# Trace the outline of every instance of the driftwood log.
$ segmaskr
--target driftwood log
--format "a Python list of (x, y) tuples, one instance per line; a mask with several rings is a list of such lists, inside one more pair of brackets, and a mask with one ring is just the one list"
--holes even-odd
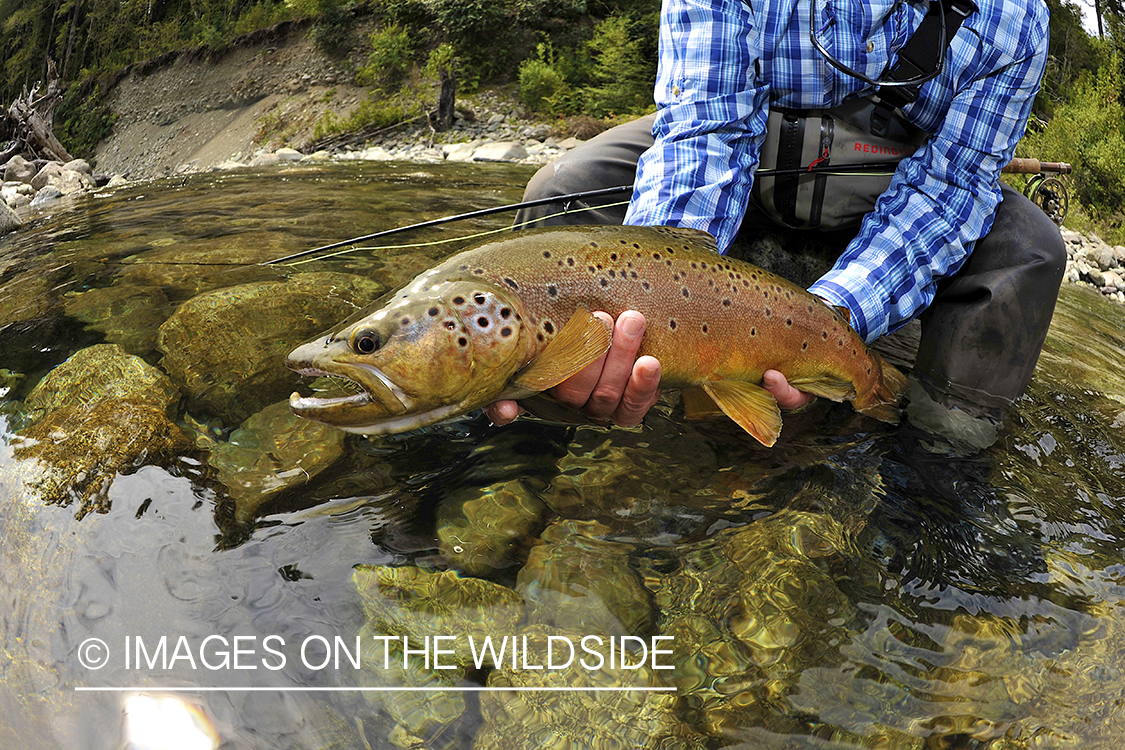
[(62, 89), (55, 65), (50, 59), (48, 65), (46, 88), (45, 92), (40, 92), (41, 82), (37, 82), (29, 92), (25, 86), (22, 97), (16, 99), (7, 110), (0, 134), (0, 143), (8, 141), (0, 152), (0, 166), (16, 155), (22, 155), (30, 161), (37, 159), (53, 160), (65, 163), (71, 161), (72, 157), (53, 134), (53, 119), (54, 113), (62, 98)]

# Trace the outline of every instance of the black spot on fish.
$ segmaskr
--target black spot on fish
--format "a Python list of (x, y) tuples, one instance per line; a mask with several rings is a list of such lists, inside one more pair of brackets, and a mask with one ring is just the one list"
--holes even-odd
[(709, 328), (708, 324), (704, 323), (702, 326), (702, 331), (705, 335), (709, 333)]
[(462, 306), (465, 302), (465, 298), (461, 296), (458, 296), (453, 299), (453, 304), (456, 306)]
[(756, 334), (756, 328), (752, 327), (750, 330), (750, 336), (755, 338)]
[(552, 256), (550, 252), (551, 251), (544, 251), (542, 256), (546, 259), (550, 259)]
[(461, 265), (459, 268), (459, 270), (464, 271), (468, 270), (468, 265)]
[(828, 334), (827, 330), (826, 330), (822, 332), (822, 338), (825, 340), (829, 339), (828, 338)]
[(456, 323), (451, 320), (446, 320), (444, 326), (449, 330), (456, 330)]
[(553, 324), (549, 319), (543, 323), (543, 328), (548, 335), (554, 334), (555, 330)]
[(617, 253), (611, 253), (610, 256), (610, 260), (614, 262), (618, 261), (618, 257)]
[[(670, 254), (674, 254), (674, 249), (670, 247), (669, 247), (665, 250)], [(687, 249), (686, 247), (685, 245), (685, 249)]]
[(511, 313), (511, 308), (503, 307), (500, 312), (502, 318), (506, 319), (510, 317)]
[(408, 317), (403, 317), (400, 321), (400, 325), (403, 327), (407, 327), (410, 323), (410, 318)]
[(699, 267), (699, 265), (697, 263), (693, 262), (692, 261), (691, 266), (694, 269), (698, 269)]
[[(590, 247), (593, 248), (597, 248), (598, 246), (596, 242), (590, 242)], [(625, 242), (623, 241), (622, 241), (623, 243)]]
[(808, 346), (808, 342), (806, 341), (804, 341), (802, 345), (802, 351), (807, 350)]
[(477, 269), (473, 271), (474, 274), (479, 275), (483, 275), (484, 273), (484, 269)]
[(509, 337), (512, 333), (512, 329), (509, 327), (505, 327), (501, 329), (501, 333), (502, 337)]
[(690, 298), (690, 292), (688, 288), (686, 287), (682, 287), (681, 291), (683, 296), (686, 298)]
[(483, 329), (488, 327), (490, 322), (486, 316), (480, 316), (476, 321), (479, 327)]
[(651, 289), (651, 285), (647, 281), (643, 281), (642, 283), (642, 287), (645, 291), (649, 291)]
[(640, 245), (636, 243), (634, 243), (633, 246), (636, 249), (640, 249)]
[(610, 278), (616, 278), (616, 274), (615, 270), (611, 269), (610, 269), (608, 273)]
[(567, 262), (568, 266), (573, 267), (575, 266), (575, 262), (574, 258), (570, 257), (571, 258), (567, 258)]
[(588, 266), (588, 271), (592, 274), (596, 273), (597, 268), (596, 270), (595, 266), (592, 265)]
[(670, 320), (669, 322), (669, 326), (671, 330), (675, 330), (677, 326), (677, 324), (675, 320)]
[(549, 296), (553, 297), (557, 296), (558, 292), (557, 287), (553, 285), (548, 285), (547, 290)]
[(607, 288), (609, 286), (609, 282), (606, 278), (602, 277), (599, 281), (601, 287), (603, 288)]
[(435, 307), (431, 307), (428, 311), (428, 315), (431, 317), (435, 317), (440, 313), (439, 308)]
[(476, 291), (473, 298), (475, 303), (479, 305), (485, 304), (487, 300), (486, 296), (482, 293)]
[(462, 347), (466, 347), (468, 343), (468, 342), (467, 338), (462, 336), (458, 338), (458, 345)]
[(722, 303), (725, 307), (729, 307), (731, 304), (731, 300), (729, 299), (724, 299)]
[(792, 327), (793, 323), (792, 319), (787, 317), (786, 322), (787, 327)]
[(771, 309), (767, 307), (767, 308), (764, 309), (764, 313), (767, 318), (768, 318), (772, 317), (772, 313)]
[(662, 258), (661, 257), (659, 253), (653, 253), (653, 259), (658, 261)]
[(514, 290), (519, 291), (519, 286), (513, 279), (505, 277), (504, 280), (505, 283)]
[(638, 275), (636, 271), (631, 271), (630, 273), (630, 277), (634, 279), (638, 279)]

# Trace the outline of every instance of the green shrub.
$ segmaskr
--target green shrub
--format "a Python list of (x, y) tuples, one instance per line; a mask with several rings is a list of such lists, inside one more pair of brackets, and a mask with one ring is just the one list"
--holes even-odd
[(370, 50), (366, 66), (357, 73), (356, 80), (362, 85), (370, 85), (391, 92), (397, 90), (407, 83), (410, 78), (414, 67), (416, 46), (408, 31), (403, 27), (396, 24), (392, 24), (379, 31), (372, 33), (369, 38)]
[(595, 27), (594, 36), (586, 45), (594, 60), (592, 74), (593, 84), (582, 89), (588, 104), (588, 113), (595, 116), (604, 116), (612, 114), (637, 114), (651, 108), (655, 69), (654, 61), (646, 60), (642, 50), (643, 40), (634, 33), (634, 22), (622, 15), (613, 15), (601, 22)]
[(519, 67), (519, 97), (522, 104), (530, 110), (547, 114), (561, 114), (552, 106), (557, 104), (560, 93), (567, 91), (570, 87), (561, 74), (547, 62), (541, 59), (526, 59)]
[(1029, 132), (1020, 143), (1018, 153), (1047, 161), (1064, 161), (1073, 164), (1072, 193), (1093, 219), (1120, 225), (1123, 219), (1122, 208), (1125, 204), (1125, 109), (1121, 103), (1122, 79), (1120, 58), (1114, 53), (1107, 63), (1080, 78), (1068, 101), (1058, 106), (1049, 124), (1038, 132)]

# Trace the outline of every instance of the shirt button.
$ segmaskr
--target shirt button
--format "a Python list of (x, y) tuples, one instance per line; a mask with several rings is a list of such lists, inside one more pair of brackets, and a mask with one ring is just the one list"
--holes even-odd
[(873, 40), (869, 40), (866, 46), (866, 51), (871, 54), (875, 48), (875, 44)]
[(679, 85), (674, 85), (672, 89), (672, 95), (677, 98), (680, 94), (680, 90), (678, 86)]

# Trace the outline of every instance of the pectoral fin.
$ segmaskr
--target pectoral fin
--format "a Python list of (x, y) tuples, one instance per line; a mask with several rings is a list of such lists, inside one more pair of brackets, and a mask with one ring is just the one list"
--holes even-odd
[(798, 390), (839, 402), (854, 398), (856, 394), (854, 386), (851, 382), (836, 381), (819, 378), (798, 378), (788, 380), (789, 384)]
[(775, 443), (782, 427), (780, 410), (774, 397), (761, 387), (744, 381), (724, 380), (707, 382), (702, 385), (704, 391), (724, 413), (764, 445), (770, 447)]
[(544, 391), (560, 383), (579, 371), (605, 353), (610, 347), (612, 336), (610, 329), (583, 306), (574, 311), (569, 320), (541, 353), (516, 375), (511, 384), (533, 391)]

